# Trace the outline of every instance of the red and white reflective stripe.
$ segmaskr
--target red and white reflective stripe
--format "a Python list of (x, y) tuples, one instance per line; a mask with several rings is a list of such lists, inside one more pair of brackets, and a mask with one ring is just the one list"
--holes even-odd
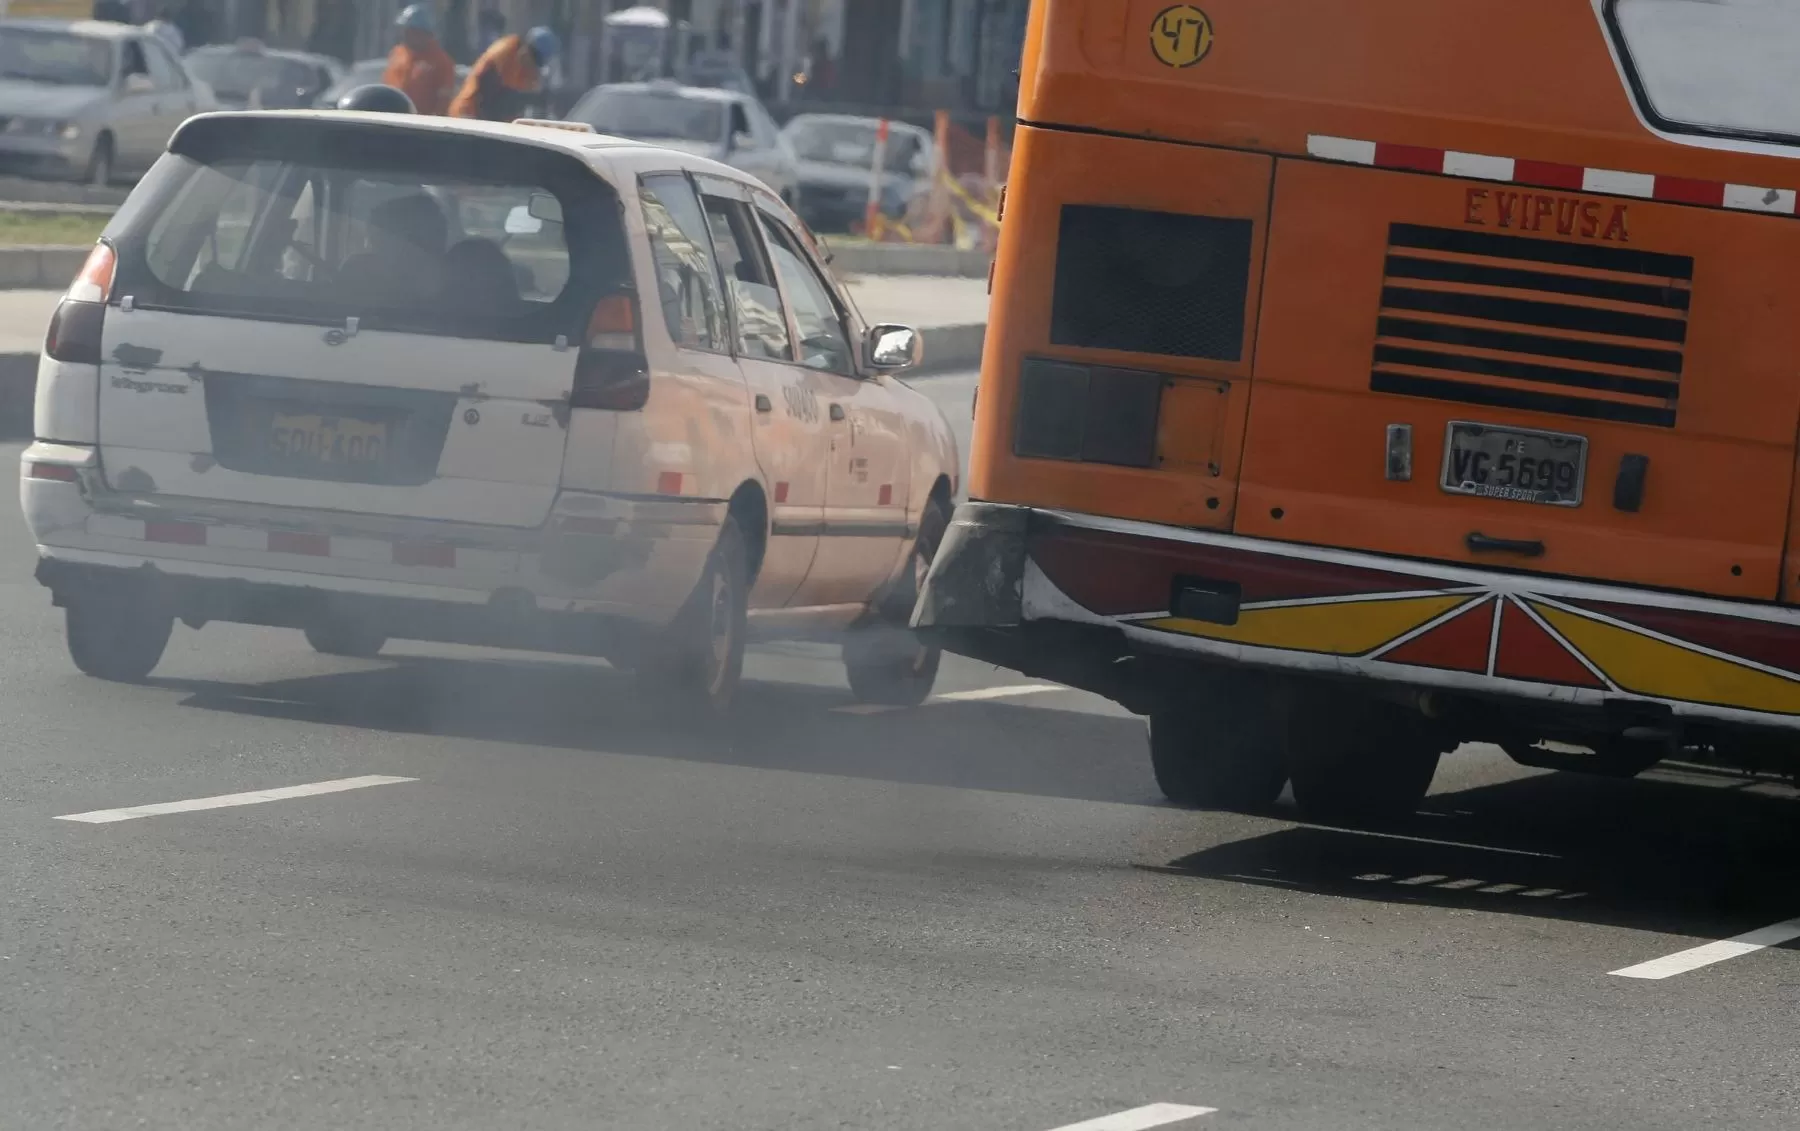
[(1392, 144), (1320, 135), (1308, 135), (1308, 154), (1318, 159), (1581, 192), (1790, 215), (1796, 214), (1796, 191), (1570, 165), (1440, 149)]
[(87, 520), (88, 533), (95, 536), (168, 545), (203, 547), (310, 558), (323, 558), (386, 565), (516, 573), (522, 561), (518, 552), (468, 548), (440, 542), (406, 542), (291, 531), (265, 530), (240, 526), (173, 521), (148, 521), (108, 515), (93, 515)]

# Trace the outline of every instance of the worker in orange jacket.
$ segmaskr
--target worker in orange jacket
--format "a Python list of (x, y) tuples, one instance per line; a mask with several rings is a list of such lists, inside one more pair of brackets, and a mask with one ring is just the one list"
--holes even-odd
[(561, 44), (551, 28), (539, 26), (522, 35), (508, 35), (493, 43), (475, 63), (460, 92), (452, 102), (449, 111), (450, 116), (507, 122), (523, 115), (542, 90), (544, 69), (556, 55)]
[(401, 12), (396, 22), (401, 38), (390, 54), (382, 82), (386, 85), (402, 90), (410, 97), (420, 114), (442, 115), (447, 112), (456, 89), (455, 63), (436, 37), (431, 4), (414, 2)]

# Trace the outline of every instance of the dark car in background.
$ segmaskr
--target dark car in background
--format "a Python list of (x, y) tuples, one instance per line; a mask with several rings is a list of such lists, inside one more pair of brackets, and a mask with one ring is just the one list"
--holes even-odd
[[(863, 221), (869, 193), (879, 122), (876, 118), (826, 114), (801, 114), (790, 120), (782, 133), (796, 157), (798, 184), (795, 208), (810, 226), (819, 231), (847, 231)], [(929, 131), (902, 122), (890, 122), (888, 141), (880, 175), (879, 201), (882, 212), (891, 219), (904, 215), (916, 194), (929, 185), (933, 162), (933, 139)]]
[(298, 51), (271, 49), (253, 40), (235, 44), (199, 47), (187, 53), (184, 60), (194, 74), (212, 87), (221, 109), (291, 109), (314, 107), (320, 96), (344, 76), (344, 66), (330, 57)]

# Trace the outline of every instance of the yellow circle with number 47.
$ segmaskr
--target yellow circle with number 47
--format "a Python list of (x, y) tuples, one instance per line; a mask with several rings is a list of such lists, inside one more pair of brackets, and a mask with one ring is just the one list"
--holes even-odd
[(1157, 59), (1168, 67), (1183, 68), (1199, 63), (1209, 53), (1214, 41), (1214, 30), (1210, 18), (1200, 9), (1192, 5), (1182, 4), (1167, 8), (1154, 18), (1151, 29), (1151, 46)]

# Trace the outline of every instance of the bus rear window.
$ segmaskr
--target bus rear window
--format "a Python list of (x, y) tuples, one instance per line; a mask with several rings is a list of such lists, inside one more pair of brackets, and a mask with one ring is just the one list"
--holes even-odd
[(1606, 19), (1642, 111), (1655, 127), (1670, 132), (1760, 139), (1800, 145), (1800, 19), (1800, 5), (1791, 0), (1607, 0)]

